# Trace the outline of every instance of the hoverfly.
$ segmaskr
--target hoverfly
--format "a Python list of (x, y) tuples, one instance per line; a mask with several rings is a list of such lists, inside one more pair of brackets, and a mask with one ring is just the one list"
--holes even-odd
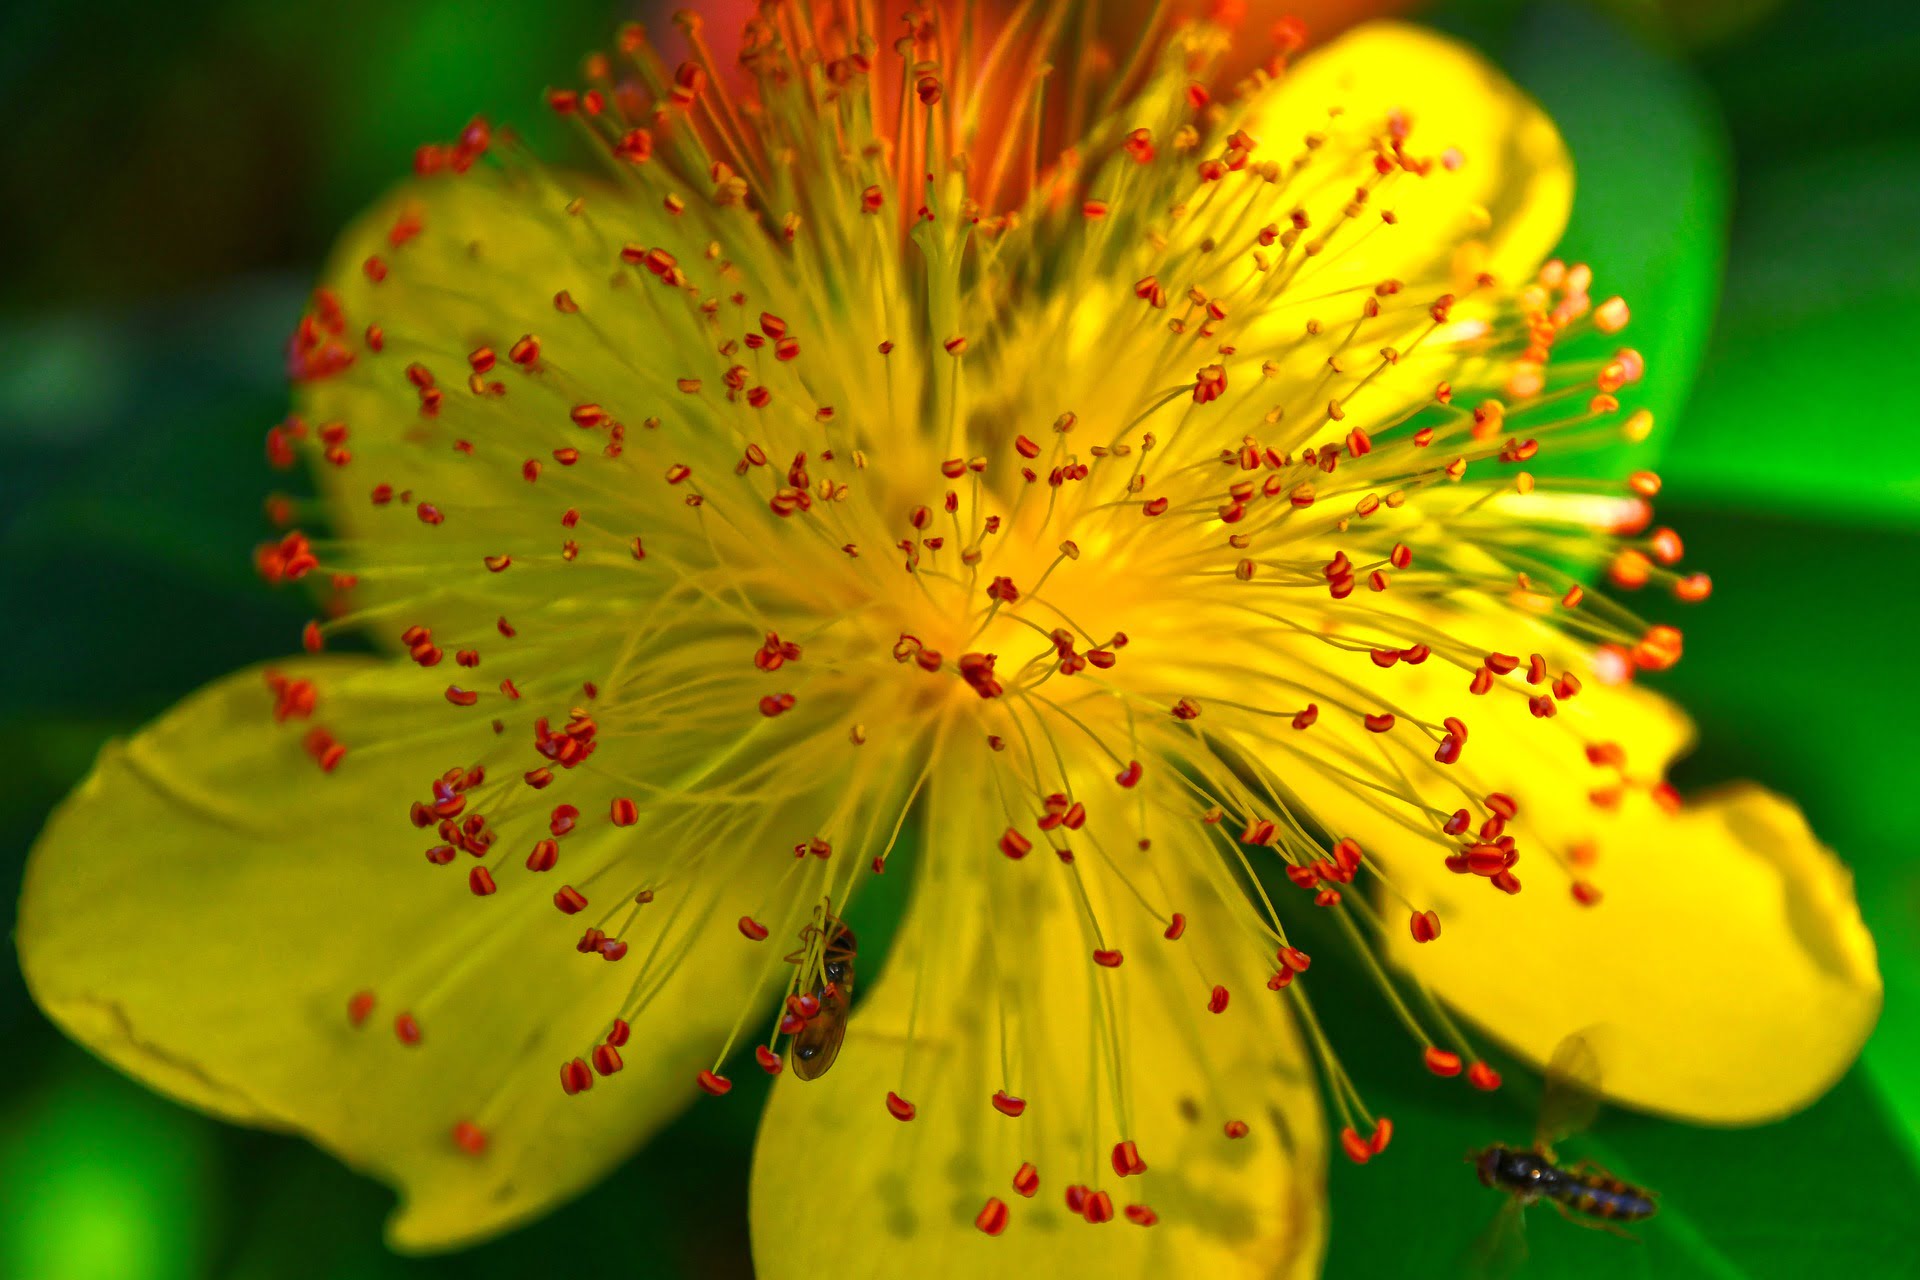
[(1545, 1198), (1567, 1220), (1634, 1239), (1617, 1224), (1650, 1218), (1658, 1209), (1654, 1193), (1620, 1179), (1588, 1159), (1562, 1165), (1552, 1145), (1588, 1127), (1599, 1110), (1599, 1060), (1587, 1038), (1574, 1034), (1561, 1042), (1549, 1063), (1537, 1127), (1530, 1148), (1495, 1144), (1469, 1155), (1484, 1186), (1505, 1192), (1509, 1198), (1477, 1250), (1483, 1265), (1502, 1274), (1512, 1269), (1524, 1255), (1521, 1218), (1525, 1207)]
[(855, 976), (856, 940), (853, 930), (823, 906), (818, 923), (810, 922), (800, 932), (801, 947), (784, 958), (801, 968), (800, 985), (806, 985), (811, 974), (813, 981), (806, 997), (791, 996), (783, 1028), (791, 1027), (788, 1055), (795, 1077), (813, 1081), (832, 1067), (844, 1039)]

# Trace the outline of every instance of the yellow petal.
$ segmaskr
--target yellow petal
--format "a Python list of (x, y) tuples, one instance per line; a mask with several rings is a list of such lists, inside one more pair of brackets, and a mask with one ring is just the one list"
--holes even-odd
[[(1324, 1135), (1315, 1084), (1299, 1037), (1233, 918), (1195, 884), (1203, 849), (1156, 845), (1151, 860), (1189, 903), (1186, 936), (1171, 943), (1137, 905), (1106, 896), (1105, 851), (1129, 856), (1132, 874), (1152, 876), (1118, 820), (1103, 834), (1097, 816), (1074, 840), (1081, 862), (1069, 868), (1043, 846), (1017, 862), (1002, 856), (979, 787), (935, 781), (914, 907), (879, 981), (856, 1005), (843, 1050), (830, 1072), (810, 1082), (782, 1074), (762, 1125), (750, 1196), (756, 1270), (763, 1280), (802, 1280), (822, 1273), (942, 1277), (1167, 1275), (1275, 1277), (1315, 1275), (1324, 1240)], [(1089, 884), (1107, 943), (1125, 955), (1119, 968), (1096, 967), (1071, 883), (1077, 873)], [(1115, 1218), (1097, 1226), (1067, 1212), (1066, 1187), (1076, 1184), (1107, 1193)], [(1133, 1139), (1147, 1171), (1118, 1177), (1111, 1162), (1115, 1143)], [(1004, 1233), (992, 1238), (974, 1224), (992, 1197), (1008, 1207)], [(1025, 1114), (1008, 1118), (990, 1103), (997, 1089), (1027, 1100)], [(1038, 1169), (1037, 1195), (1019, 1195), (1013, 1179), (1027, 1161)], [(1207, 1012), (1211, 982), (1230, 988), (1225, 1012)], [(1125, 1216), (1129, 1205), (1146, 1205), (1159, 1219), (1144, 1229)], [(905, 1123), (888, 1111), (889, 1090), (917, 1108)], [(1113, 1058), (1099, 1020), (1099, 1008), (1112, 1011)], [(1129, 1117), (1116, 1119), (1114, 1061)], [(986, 763), (957, 759), (943, 779)], [(1244, 1120), (1247, 1136), (1229, 1139), (1223, 1126)]]
[[(641, 928), (620, 964), (577, 953), (574, 944), (596, 914), (562, 915), (548, 901), (569, 870), (586, 871), (618, 833), (588, 807), (549, 876), (520, 869), (530, 838), (508, 833), (497, 895), (476, 900), (465, 884), (472, 858), (436, 867), (421, 858), (436, 833), (412, 829), (408, 807), (472, 742), (419, 712), (421, 672), (345, 656), (280, 664), (282, 673), (315, 681), (316, 715), (349, 750), (329, 776), (301, 748), (307, 723), (273, 724), (260, 671), (242, 672), (194, 694), (141, 733), (104, 751), (92, 775), (53, 817), (30, 859), (17, 934), (22, 966), (36, 1000), (73, 1037), (146, 1084), (232, 1120), (298, 1132), (401, 1192), (390, 1236), (400, 1248), (440, 1248), (501, 1230), (583, 1189), (697, 1094), (693, 1082), (767, 970), (767, 953), (737, 935), (730, 921), (751, 909), (767, 878), (743, 860), (690, 892), (684, 916), (664, 889)], [(625, 1069), (576, 1097), (562, 1094), (557, 1068), (592, 1049), (643, 973), (665, 979), (623, 1051)], [(470, 1156), (452, 1136), (462, 1120), (485, 1129), (486, 1151)], [(377, 999), (363, 1026), (351, 1025), (347, 1003), (363, 989)], [(397, 1041), (395, 1018), (413, 1012), (423, 1033), (412, 1048)], [(585, 888), (596, 906), (620, 902), (612, 875)], [(759, 859), (771, 877), (791, 859)], [(655, 940), (665, 963), (646, 968)]]
[[(1537, 1062), (1550, 1055), (1560, 1032), (1607, 1027), (1604, 1087), (1610, 1095), (1637, 1106), (1712, 1123), (1752, 1123), (1775, 1118), (1814, 1100), (1847, 1071), (1877, 1019), (1882, 996), (1872, 940), (1859, 920), (1848, 871), (1815, 836), (1791, 801), (1745, 784), (1692, 802), (1673, 817), (1643, 798), (1628, 802), (1619, 819), (1583, 825), (1576, 810), (1536, 824), (1543, 831), (1596, 831), (1593, 879), (1604, 895), (1596, 907), (1580, 907), (1549, 872), (1538, 899), (1530, 884), (1519, 904), (1449, 886), (1443, 939), (1413, 956), (1411, 939), (1395, 935), (1396, 951), (1453, 1005)], [(1532, 956), (1510, 980), (1488, 980), (1502, 957)], [(1550, 790), (1524, 787), (1531, 803), (1551, 803)]]
[[(1788, 801), (1748, 785), (1687, 803), (1676, 815), (1656, 801), (1654, 786), (1692, 737), (1689, 724), (1671, 704), (1642, 688), (1605, 686), (1591, 678), (1546, 721), (1529, 714), (1524, 665), (1483, 698), (1467, 694), (1468, 675), (1436, 657), (1419, 668), (1397, 667), (1370, 683), (1407, 719), (1459, 716), (1471, 729), (1463, 757), (1450, 768), (1410, 755), (1401, 766), (1438, 817), (1467, 806), (1478, 825), (1489, 793), (1510, 796), (1519, 810), (1505, 830), (1518, 841), (1520, 894), (1502, 894), (1480, 876), (1452, 874), (1442, 864), (1447, 848), (1409, 832), (1406, 807), (1338, 787), (1315, 795), (1317, 813), (1330, 829), (1359, 838), (1410, 902), (1391, 901), (1389, 938), (1399, 963), (1478, 1024), (1537, 1064), (1546, 1061), (1563, 1035), (1595, 1030), (1608, 1095), (1632, 1105), (1707, 1123), (1752, 1123), (1776, 1117), (1815, 1099), (1848, 1068), (1875, 1022), (1882, 998), (1873, 945), (1857, 913), (1849, 874)], [(1407, 906), (1438, 911), (1444, 932), (1435, 942), (1416, 945), (1404, 923)], [(1322, 726), (1363, 760), (1380, 758), (1379, 743), (1333, 720)], [(1625, 751), (1625, 770), (1589, 762), (1587, 745), (1611, 743)], [(1575, 900), (1576, 880), (1599, 891), (1593, 906)], [(1549, 655), (1558, 642), (1543, 629), (1533, 639)], [(1503, 635), (1525, 648), (1510, 619)]]
[[(1321, 292), (1351, 282), (1421, 278), (1434, 270), (1437, 250), (1452, 256), (1456, 240), (1465, 236), (1478, 246), (1469, 255), (1475, 266), (1512, 285), (1530, 274), (1560, 240), (1571, 207), (1574, 173), (1563, 143), (1541, 107), (1468, 46), (1430, 30), (1393, 21), (1363, 25), (1302, 59), (1248, 104), (1249, 130), (1263, 129), (1276, 149), (1289, 156), (1305, 131), (1356, 126), (1372, 129), (1391, 116), (1402, 116), (1411, 126), (1406, 145), (1413, 154), (1445, 160), (1457, 154), (1457, 167), (1440, 164), (1421, 181), (1399, 180), (1375, 204), (1395, 213), (1395, 224), (1373, 229), (1364, 245), (1314, 278)], [(1342, 190), (1321, 195), (1316, 223), (1323, 226), (1353, 193)], [(1331, 108), (1343, 114), (1329, 126)]]

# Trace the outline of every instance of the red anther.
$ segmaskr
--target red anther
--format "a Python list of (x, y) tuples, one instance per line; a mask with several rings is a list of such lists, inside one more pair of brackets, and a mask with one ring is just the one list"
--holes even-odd
[(1307, 707), (1293, 716), (1291, 723), (1292, 727), (1297, 730), (1305, 730), (1317, 721), (1318, 713), (1317, 704), (1309, 703)]
[(1632, 657), (1635, 664), (1643, 669), (1657, 671), (1668, 669), (1680, 660), (1683, 651), (1682, 634), (1671, 626), (1657, 625), (1649, 628), (1639, 644), (1633, 648)]
[(806, 1025), (804, 1020), (790, 1013), (783, 1013), (778, 1024), (778, 1033), (784, 1035), (794, 1035)]
[(1609, 579), (1618, 587), (1629, 590), (1639, 589), (1648, 582), (1651, 572), (1650, 562), (1645, 554), (1633, 548), (1623, 548), (1612, 558), (1607, 571)]
[(599, 951), (603, 959), (608, 962), (616, 962), (624, 958), (629, 950), (629, 944), (623, 940), (609, 940), (602, 941)]
[(1517, 656), (1493, 652), (1486, 655), (1484, 661), (1485, 667), (1498, 675), (1505, 675), (1516, 669), (1520, 664), (1520, 660)]
[(1088, 1223), (1098, 1225), (1111, 1221), (1114, 1215), (1111, 1197), (1104, 1191), (1091, 1191), (1085, 1195), (1082, 1216)]
[(627, 1043), (631, 1032), (630, 1024), (626, 1020), (615, 1018), (604, 1042), (617, 1047), (623, 1046)]
[(554, 896), (554, 901), (557, 908), (565, 914), (576, 914), (588, 904), (587, 900), (578, 890), (570, 886), (564, 886)]
[(1670, 816), (1678, 814), (1682, 807), (1682, 801), (1676, 789), (1670, 784), (1663, 781), (1652, 785), (1649, 789), (1649, 795), (1656, 805)]
[(1684, 602), (1698, 602), (1706, 599), (1711, 595), (1712, 585), (1710, 577), (1704, 573), (1695, 573), (1676, 581), (1672, 588), (1674, 596)]
[(792, 708), (796, 700), (794, 695), (789, 692), (776, 695), (764, 695), (758, 701), (758, 706), (762, 715), (771, 718), (779, 715)]
[(1016, 437), (1015, 444), (1016, 451), (1024, 458), (1031, 460), (1037, 457), (1040, 451), (1040, 445), (1023, 434)]
[(1170, 921), (1162, 936), (1168, 940), (1177, 940), (1184, 935), (1187, 922), (1185, 916), (1179, 912), (1173, 912)]
[(595, 1048), (592, 1055), (592, 1064), (595, 1071), (602, 1076), (609, 1076), (622, 1069), (623, 1061), (617, 1049), (604, 1043)]
[(1653, 531), (1650, 537), (1650, 545), (1655, 559), (1664, 565), (1671, 565), (1679, 561), (1683, 554), (1683, 545), (1679, 535), (1672, 528), (1662, 527)]
[(637, 822), (637, 806), (632, 799), (625, 797), (617, 797), (612, 802), (610, 815), (612, 823), (617, 827), (630, 827)]
[(1123, 1212), (1126, 1218), (1131, 1222), (1139, 1226), (1148, 1227), (1154, 1225), (1158, 1222), (1158, 1216), (1150, 1207), (1140, 1204), (1133, 1204), (1126, 1207)]
[(1431, 910), (1412, 912), (1410, 919), (1410, 928), (1413, 938), (1418, 943), (1430, 942), (1440, 936), (1441, 926), (1438, 914)]
[(1561, 599), (1562, 607), (1570, 609), (1578, 607), (1584, 597), (1584, 588), (1577, 583), (1570, 586)]
[(1125, 788), (1132, 788), (1138, 783), (1142, 775), (1142, 765), (1136, 760), (1130, 760), (1126, 766), (1116, 777), (1118, 784)]
[(1394, 568), (1403, 570), (1412, 566), (1413, 554), (1410, 548), (1404, 544), (1396, 544), (1392, 550), (1389, 559)]
[(1011, 1095), (1003, 1089), (993, 1093), (991, 1101), (996, 1110), (1010, 1117), (1019, 1117), (1027, 1107), (1026, 1099)]
[(1399, 661), (1400, 653), (1397, 649), (1377, 649), (1369, 651), (1371, 659), (1376, 666), (1384, 669), (1392, 667)]
[(1096, 963), (1104, 967), (1113, 968), (1117, 967), (1123, 962), (1123, 956), (1121, 951), (1117, 949), (1096, 949), (1093, 953), (1093, 958)]
[(350, 1024), (357, 1027), (363, 1025), (375, 1006), (376, 999), (373, 992), (362, 990), (354, 994), (348, 1001), (347, 1012)]
[(579, 814), (577, 807), (571, 804), (562, 804), (554, 808), (550, 816), (549, 828), (551, 835), (557, 838), (567, 835), (575, 828)]
[(1364, 854), (1357, 842), (1349, 836), (1336, 842), (1331, 849), (1331, 855), (1335, 864), (1341, 873), (1338, 878), (1348, 882), (1362, 864)]
[(918, 1112), (914, 1104), (902, 1098), (895, 1092), (889, 1091), (886, 1096), (886, 1109), (897, 1120), (904, 1122), (913, 1120)]
[(1197, 371), (1193, 394), (1193, 401), (1198, 404), (1205, 404), (1217, 399), (1224, 394), (1227, 382), (1227, 374), (1225, 368), (1218, 364), (1210, 364)]
[(1384, 1151), (1389, 1144), (1393, 1133), (1393, 1124), (1390, 1118), (1383, 1116), (1377, 1119), (1375, 1127), (1369, 1141), (1369, 1146), (1372, 1153), (1377, 1155)]
[(651, 133), (643, 128), (633, 128), (624, 134), (613, 146), (613, 154), (618, 158), (632, 164), (643, 164), (650, 159), (653, 151), (653, 139)]
[(1283, 946), (1278, 949), (1277, 958), (1291, 972), (1304, 973), (1309, 969), (1311, 961), (1309, 954), (1298, 948), (1290, 946)]
[(408, 1046), (418, 1045), (422, 1036), (422, 1030), (416, 1018), (410, 1012), (402, 1012), (395, 1018), (394, 1027), (396, 1036), (401, 1043)]
[(1285, 873), (1291, 881), (1304, 890), (1314, 889), (1321, 879), (1320, 863), (1303, 866), (1289, 866), (1285, 868)]
[(787, 997), (785, 1004), (788, 1011), (803, 1021), (809, 1020), (818, 1015), (821, 1007), (820, 1000), (810, 992), (792, 994)]
[(1113, 1147), (1111, 1154), (1111, 1162), (1116, 1174), (1123, 1177), (1146, 1172), (1147, 1166), (1140, 1156), (1134, 1140), (1124, 1140)]
[(1491, 878), (1505, 871), (1508, 865), (1507, 851), (1496, 844), (1478, 843), (1465, 850), (1468, 869), (1474, 874)]
[(975, 1219), (975, 1226), (986, 1235), (997, 1237), (1005, 1230), (1009, 1217), (1008, 1206), (999, 1197), (989, 1197)]
[(1433, 758), (1439, 763), (1449, 765), (1456, 763), (1460, 757), (1462, 750), (1462, 744), (1459, 738), (1448, 734), (1437, 746)]
[(1215, 985), (1212, 989), (1207, 1006), (1210, 1012), (1217, 1014), (1225, 1011), (1229, 1002), (1229, 993), (1227, 987), (1220, 985)]
[(479, 1126), (470, 1121), (463, 1120), (454, 1125), (451, 1134), (454, 1143), (468, 1154), (474, 1156), (482, 1155), (487, 1145), (487, 1135)]
[(1237, 1140), (1245, 1137), (1249, 1131), (1249, 1126), (1242, 1120), (1231, 1120), (1226, 1122), (1223, 1128), (1224, 1133), (1227, 1138)]
[(1476, 695), (1485, 695), (1492, 687), (1494, 673), (1487, 667), (1483, 666), (1477, 670), (1470, 683), (1469, 688), (1470, 692)]
[(709, 1069), (702, 1069), (696, 1078), (698, 1086), (704, 1091), (714, 1096), (722, 1096), (731, 1089), (732, 1083), (728, 1078), (721, 1076)]
[(526, 861), (527, 868), (532, 871), (541, 872), (551, 870), (557, 862), (558, 845), (554, 839), (543, 838), (535, 843)]
[(314, 653), (320, 652), (324, 644), (322, 632), (318, 623), (310, 620), (304, 626), (302, 632), (302, 645), (307, 652)]
[(1391, 730), (1395, 723), (1395, 717), (1389, 713), (1367, 714), (1362, 717), (1367, 731), (1377, 733), (1383, 733)]
[(572, 1096), (591, 1088), (593, 1083), (593, 1075), (585, 1060), (577, 1057), (563, 1064), (560, 1073), (562, 1087), (565, 1094)]
[(1491, 883), (1498, 889), (1510, 895), (1519, 893), (1522, 885), (1509, 869), (1498, 873), (1491, 878)]
[(1661, 478), (1655, 472), (1640, 470), (1630, 474), (1627, 481), (1628, 487), (1635, 494), (1645, 498), (1651, 498), (1658, 495), (1662, 486)]
[(1583, 880), (1574, 880), (1571, 885), (1571, 894), (1575, 901), (1583, 906), (1591, 907), (1599, 903), (1602, 897), (1600, 890), (1590, 883)]
[(757, 1045), (755, 1049), (755, 1058), (757, 1063), (767, 1075), (778, 1075), (783, 1068), (783, 1064), (779, 1056), (775, 1054), (765, 1045)]
[(1039, 1176), (1036, 1166), (1030, 1162), (1023, 1162), (1012, 1178), (1012, 1187), (1022, 1196), (1030, 1198), (1036, 1194), (1039, 1186)]
[(1424, 1052), (1424, 1064), (1429, 1071), (1439, 1077), (1449, 1078), (1459, 1075), (1462, 1069), (1462, 1061), (1458, 1054), (1430, 1045)]
[(1339, 1137), (1342, 1148), (1347, 1156), (1356, 1164), (1366, 1164), (1373, 1154), (1370, 1144), (1358, 1134), (1354, 1128), (1349, 1126), (1342, 1129)]
[(1484, 1062), (1476, 1061), (1469, 1066), (1466, 1073), (1468, 1081), (1474, 1088), (1484, 1091), (1495, 1091), (1501, 1086), (1501, 1075)]
[(1293, 970), (1283, 966), (1270, 975), (1267, 981), (1268, 990), (1279, 991), (1290, 985), (1295, 975)]
[(471, 892), (476, 896), (489, 896), (497, 890), (492, 875), (486, 867), (473, 867), (469, 875), (469, 883)]
[(1517, 801), (1504, 793), (1489, 793), (1485, 798), (1486, 807), (1503, 820), (1513, 820), (1517, 815)]
[(998, 841), (999, 850), (1008, 857), (1016, 860), (1024, 857), (1031, 849), (1031, 842), (1013, 828), (1009, 826)]
[(764, 940), (768, 935), (767, 927), (757, 922), (750, 916), (743, 916), (739, 918), (738, 925), (739, 932), (750, 940), (757, 941)]
[(1554, 697), (1559, 700), (1564, 701), (1576, 695), (1583, 686), (1576, 676), (1571, 673), (1564, 673), (1553, 682), (1552, 691)]

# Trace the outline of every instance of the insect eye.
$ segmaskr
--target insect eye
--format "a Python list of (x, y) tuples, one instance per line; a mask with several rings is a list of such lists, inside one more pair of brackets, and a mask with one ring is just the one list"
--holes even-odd
[(833, 981), (838, 982), (844, 977), (845, 969), (844, 963), (838, 961), (828, 962), (825, 968), (826, 976)]

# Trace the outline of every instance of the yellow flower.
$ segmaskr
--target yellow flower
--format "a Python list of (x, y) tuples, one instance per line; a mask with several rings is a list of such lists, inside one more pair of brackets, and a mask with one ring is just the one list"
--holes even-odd
[[(671, 69), (635, 29), (553, 103), (606, 160), (597, 178), (560, 175), (478, 122), (349, 235), (290, 348), (302, 416), (271, 433), (270, 455), (314, 466), (327, 536), (289, 531), (258, 554), (267, 577), (327, 583), (308, 654), (214, 684), (104, 755), (34, 851), (18, 931), (23, 967), (42, 1007), (75, 1037), (150, 1085), (232, 1120), (296, 1131), (401, 1190), (395, 1245), (441, 1248), (506, 1228), (581, 1190), (729, 1071), (778, 1070), (752, 1176), (755, 1253), (766, 1276), (813, 1274), (826, 1218), (836, 1274), (1311, 1274), (1325, 1238), (1320, 1074), (1348, 1155), (1377, 1155), (1391, 1130), (1349, 1083), (1309, 1006), (1314, 966), (1363, 965), (1408, 1024), (1406, 1066), (1498, 1085), (1473, 1046), (1483, 1034), (1540, 1063), (1566, 1032), (1609, 1027), (1608, 1091), (1632, 1105), (1711, 1122), (1753, 1122), (1804, 1104), (1847, 1067), (1878, 1011), (1880, 980), (1843, 871), (1787, 802), (1747, 789), (1683, 806), (1661, 779), (1688, 726), (1631, 676), (1677, 659), (1679, 635), (1582, 586), (1592, 574), (1704, 596), (1671, 531), (1646, 532), (1654, 476), (1590, 487), (1531, 476), (1529, 463), (1650, 426), (1616, 401), (1641, 375), (1620, 300), (1593, 301), (1587, 268), (1547, 261), (1572, 196), (1569, 160), (1540, 111), (1465, 49), (1409, 27), (1375, 25), (1231, 86), (1208, 77), (1224, 38), (1203, 24), (1151, 38), (1107, 75), (1045, 76), (1058, 13), (1038, 5), (1000, 28), (942, 8), (898, 29), (849, 4), (811, 33), (796, 7), (772, 6), (747, 31), (752, 96), (727, 94), (695, 27), (691, 60)], [(912, 909), (884, 967), (842, 930), (879, 874), (912, 876)], [(1316, 911), (1352, 946), (1310, 957), (1287, 932)], [(383, 657), (316, 652), (346, 633), (371, 635)], [(1035, 140), (1072, 131), (1079, 143), (1045, 161)], [(783, 1028), (822, 1053), (785, 1058)]]

